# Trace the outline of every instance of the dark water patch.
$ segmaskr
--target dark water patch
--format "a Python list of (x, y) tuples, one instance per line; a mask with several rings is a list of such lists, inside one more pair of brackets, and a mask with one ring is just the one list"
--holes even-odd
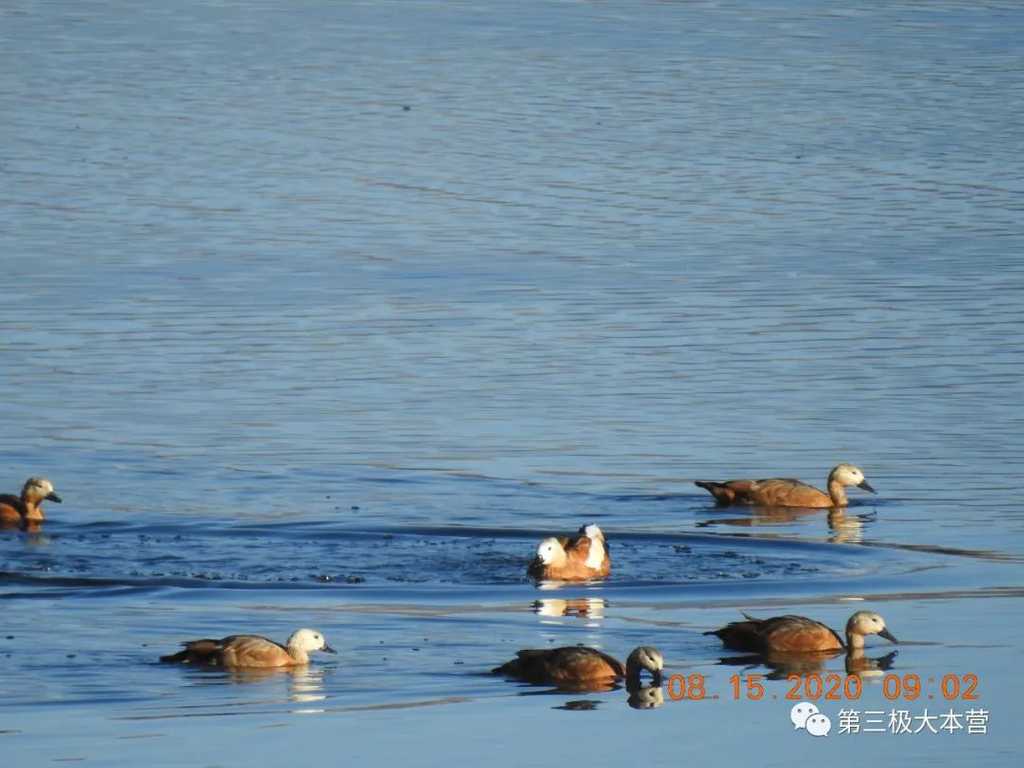
[[(0, 562), (5, 573), (32, 576), (84, 577), (181, 586), (217, 582), (225, 584), (356, 584), (367, 582), (512, 585), (526, 583), (525, 569), (541, 539), (553, 532), (546, 530), (459, 526), (410, 526), (352, 529), (320, 521), (291, 524), (181, 526), (128, 524), (81, 528), (58, 528), (51, 533), (0, 540)], [(709, 534), (623, 531), (608, 533), (614, 566), (609, 583), (685, 582), (711, 580), (820, 577), (829, 578), (869, 571), (894, 558), (875, 555), (861, 548), (818, 543)]]

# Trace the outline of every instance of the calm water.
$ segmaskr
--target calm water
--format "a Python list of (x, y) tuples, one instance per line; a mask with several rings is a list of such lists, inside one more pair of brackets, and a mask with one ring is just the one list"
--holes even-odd
[[(0, 534), (0, 753), (9, 765), (282, 765), (308, 761), (548, 766), (572, 757), (587, 763), (790, 762), (797, 756), (845, 766), (871, 761), (1003, 765), (1019, 755), (1024, 528), (1018, 485), (1024, 450), (1023, 14), (1018, 3), (534, 3), (27, 2), (0, 7), (0, 267), (7, 287), (0, 311), (1, 491), (15, 491), (29, 474), (47, 474), (64, 498), (40, 534)], [(890, 671), (927, 681), (920, 700), (887, 702), (875, 676), (858, 702), (818, 702), (836, 724), (839, 709), (988, 710), (989, 733), (808, 736), (790, 725), (786, 680), (768, 681), (766, 701), (733, 701), (729, 676), (771, 673), (762, 665), (734, 666), (707, 630), (739, 615), (800, 611), (840, 626), (856, 606), (879, 609), (902, 642)], [(704, 674), (711, 699), (632, 710), (625, 691), (566, 695), (483, 675), (519, 648), (578, 641), (622, 655), (643, 642), (662, 648), (671, 673)], [(257, 676), (163, 667), (154, 660), (185, 638), (252, 631), (280, 638), (305, 625), (321, 628), (340, 652), (301, 672)], [(839, 460), (858, 462), (880, 495), (856, 492), (846, 514), (781, 514), (716, 509), (691, 480), (781, 474), (819, 483)], [(540, 591), (523, 574), (538, 539), (595, 520), (608, 532), (616, 568), (606, 584)], [(944, 702), (936, 686), (945, 674), (979, 676), (979, 700)], [(892, 649), (876, 639), (869, 657)]]

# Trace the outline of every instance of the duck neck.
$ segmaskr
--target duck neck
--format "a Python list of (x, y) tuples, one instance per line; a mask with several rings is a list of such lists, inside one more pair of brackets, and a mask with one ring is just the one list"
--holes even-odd
[(44, 519), (44, 513), (39, 500), (30, 498), (23, 494), (21, 498), (22, 506), (22, 516), (25, 521), (40, 521)]
[(641, 669), (639, 665), (630, 661), (627, 661), (626, 672), (626, 684), (628, 688), (633, 689), (640, 687), (641, 673)]
[(827, 485), (829, 495), (834, 507), (844, 507), (848, 505), (848, 500), (845, 490), (845, 486), (836, 479), (830, 476)]
[[(642, 667), (632, 659), (627, 659), (626, 668), (626, 684), (628, 689), (636, 689), (641, 687), (641, 677)], [(656, 671), (652, 671), (652, 685), (661, 686), (661, 673)]]
[(306, 650), (300, 646), (289, 644), (287, 647), (287, 651), (297, 664), (308, 664), (309, 660), (309, 656)]
[(865, 642), (864, 636), (846, 631), (846, 638), (848, 653), (854, 654), (858, 653), (862, 655)]

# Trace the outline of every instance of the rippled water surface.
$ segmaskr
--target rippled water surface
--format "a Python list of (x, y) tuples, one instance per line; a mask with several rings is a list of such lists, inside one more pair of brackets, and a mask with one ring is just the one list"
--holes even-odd
[[(1022, 514), (1017, 469), (1024, 459), (1024, 227), (1022, 136), (1024, 10), (1016, 3), (629, 2), (109, 3), (12, 1), (0, 8), (0, 265), (6, 288), (0, 312), (1, 491), (15, 493), (28, 475), (48, 475), (63, 498), (40, 531), (0, 530), (0, 753), (10, 765), (291, 765), (295, 763), (554, 765), (571, 758), (589, 764), (788, 763), (792, 761), (1008, 764), (1019, 754)], [(856, 607), (880, 610), (901, 645), (870, 639), (867, 657), (924, 683), (919, 699), (886, 699), (881, 674), (866, 674), (860, 701), (818, 701), (836, 725), (825, 739), (792, 729), (786, 680), (768, 680), (765, 699), (734, 698), (731, 675), (785, 675), (758, 660), (739, 661), (704, 632), (740, 616), (803, 612), (839, 627)], [(556, 693), (485, 674), (519, 649), (581, 642), (623, 657), (637, 644), (658, 645), (672, 674), (703, 674), (708, 698), (631, 709), (627, 691)], [(155, 661), (185, 639), (253, 631), (282, 640), (297, 626), (319, 627), (338, 651), (297, 672), (251, 673), (169, 667)], [(879, 495), (853, 490), (845, 513), (716, 508), (692, 480), (783, 475), (821, 484), (839, 460), (860, 464)], [(605, 583), (533, 586), (524, 570), (541, 537), (569, 532), (596, 521), (609, 538), (614, 572)], [(987, 712), (989, 733), (838, 734), (839, 709)], [(944, 698), (945, 676), (977, 675), (979, 699)], [(842, 656), (798, 671), (847, 672)]]

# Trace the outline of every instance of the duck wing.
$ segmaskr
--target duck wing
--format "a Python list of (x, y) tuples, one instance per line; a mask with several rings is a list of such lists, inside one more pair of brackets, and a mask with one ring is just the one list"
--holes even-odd
[(832, 505), (829, 496), (813, 486), (794, 478), (772, 478), (753, 481), (744, 495), (744, 499), (749, 503), (767, 506), (819, 507)]
[(823, 623), (799, 615), (785, 615), (764, 620), (757, 631), (767, 647), (777, 651), (819, 651), (845, 647), (843, 640), (836, 632)]
[(281, 653), (288, 655), (285, 647), (265, 637), (254, 635), (233, 635), (218, 639), (201, 639), (182, 642), (184, 649), (175, 654), (161, 657), (162, 662), (202, 664), (216, 666), (228, 664), (229, 666), (242, 665), (237, 661), (251, 659), (261, 660), (272, 656), (278, 658)]
[(516, 658), (492, 670), (495, 673), (504, 674), (535, 683), (573, 683), (587, 680), (611, 678), (624, 676), (625, 670), (624, 665), (613, 657), (595, 649), (582, 646), (570, 646), (551, 649), (527, 649), (518, 651)]
[(764, 640), (760, 632), (760, 628), (766, 621), (745, 615), (745, 620), (741, 621), (731, 622), (722, 628), (704, 633), (706, 635), (714, 635), (720, 638), (725, 646), (732, 649), (751, 652), (761, 652), (765, 647)]

